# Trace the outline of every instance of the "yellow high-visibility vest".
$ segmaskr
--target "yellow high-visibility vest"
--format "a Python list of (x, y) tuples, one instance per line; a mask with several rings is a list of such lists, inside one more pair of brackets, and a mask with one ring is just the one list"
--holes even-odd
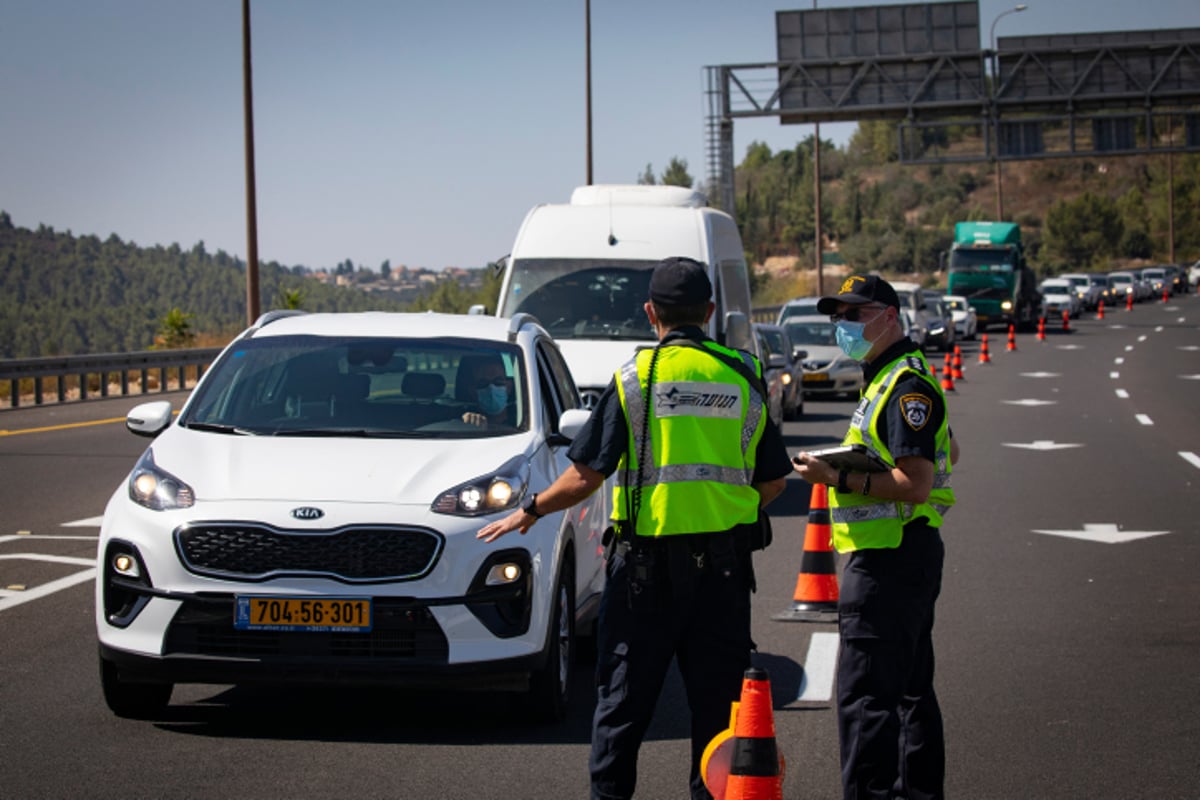
[[(923, 516), (929, 519), (929, 526), (940, 527), (944, 515), (955, 502), (951, 481), (950, 444), (948, 414), (945, 414), (935, 435), (935, 471), (933, 487), (926, 502), (917, 504), (883, 500), (853, 492), (845, 493), (830, 489), (829, 499), (833, 545), (841, 553), (855, 550), (896, 548), (901, 544), (904, 524)], [(895, 461), (885, 443), (876, 436), (876, 424), (899, 380), (911, 371), (924, 379), (945, 402), (940, 385), (933, 379), (927, 362), (921, 353), (905, 353), (879, 371), (863, 393), (844, 440), (843, 444), (864, 444), (880, 455), (887, 464), (894, 465)]]
[[(636, 515), (636, 534), (651, 537), (728, 530), (739, 524), (756, 522), (760, 498), (752, 483), (756, 450), (766, 425), (764, 398), (734, 369), (700, 348), (668, 345), (659, 346), (653, 375), (652, 400), (647, 407), (646, 389), (654, 350), (643, 350), (616, 373), (616, 383), (629, 434), (627, 449), (618, 466), (612, 518), (627, 521), (632, 489), (638, 482), (638, 458), (644, 445), (647, 458), (641, 469), (640, 503)], [(753, 356), (707, 341), (701, 346), (743, 362), (761, 378), (761, 366)]]

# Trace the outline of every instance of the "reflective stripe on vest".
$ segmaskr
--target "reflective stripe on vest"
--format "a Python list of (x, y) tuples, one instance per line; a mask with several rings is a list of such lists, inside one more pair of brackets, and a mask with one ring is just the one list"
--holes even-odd
[[(899, 546), (905, 524), (918, 517), (925, 516), (933, 527), (940, 527), (944, 515), (955, 502), (951, 484), (951, 467), (949, 453), (948, 415), (945, 415), (936, 436), (935, 471), (931, 492), (926, 502), (921, 504), (891, 502), (853, 493), (830, 492), (831, 525), (835, 548), (840, 552), (869, 548), (893, 548)], [(844, 440), (846, 444), (863, 443), (881, 455), (888, 464), (894, 464), (894, 459), (883, 442), (875, 438), (876, 423), (903, 372), (909, 369), (920, 376), (945, 401), (939, 384), (931, 379), (928, 364), (921, 355), (909, 353), (899, 357), (876, 377), (864, 391), (862, 398), (852, 417), (851, 424)]]
[[(638, 457), (645, 448), (646, 461), (641, 470), (641, 503), (637, 513), (638, 534), (650, 536), (726, 530), (738, 524), (755, 520), (760, 499), (752, 484), (755, 452), (766, 421), (763, 399), (735, 369), (697, 348), (666, 346), (660, 349), (649, 419), (652, 431), (682, 426), (684, 437), (672, 438), (668, 448), (659, 433), (658, 447), (646, 427), (647, 403), (643, 383), (648, 377), (651, 351), (644, 351), (617, 372), (619, 395), (630, 433), (628, 448), (616, 473), (612, 518), (626, 519), (631, 488), (638, 483)], [(706, 341), (703, 347), (741, 358), (757, 376), (762, 374), (755, 359), (751, 356)], [(673, 463), (656, 463), (667, 452)], [(739, 431), (737, 439), (731, 439), (734, 424)]]

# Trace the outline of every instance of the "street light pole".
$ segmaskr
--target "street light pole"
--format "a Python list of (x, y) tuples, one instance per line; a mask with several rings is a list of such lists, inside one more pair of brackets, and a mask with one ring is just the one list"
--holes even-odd
[(247, 245), (246, 283), (247, 309), (247, 324), (252, 325), (260, 314), (261, 303), (259, 293), (259, 269), (257, 247), (255, 165), (254, 156), (253, 109), (252, 90), (250, 13), (250, 0), (243, 0), (242, 6), (243, 28), (243, 75), (244, 131), (246, 185)]
[(1025, 11), (1028, 6), (1022, 3), (997, 15), (992, 22), (990, 30), (990, 49), (992, 72), (991, 100), (993, 133), (995, 151), (993, 155), (995, 167), (995, 173), (997, 221), (1002, 221), (1004, 217), (1002, 178), (1002, 163), (1000, 157), (1000, 143), (998, 109), (996, 101), (997, 82), (999, 77), (995, 32), (997, 22), (1005, 16)]

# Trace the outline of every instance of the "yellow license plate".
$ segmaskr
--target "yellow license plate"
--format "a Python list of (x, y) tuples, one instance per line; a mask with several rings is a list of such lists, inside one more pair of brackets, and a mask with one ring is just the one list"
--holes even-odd
[(239, 630), (301, 631), (312, 632), (368, 632), (372, 626), (371, 598), (355, 597), (322, 597), (236, 596), (235, 600), (234, 627)]
[(821, 382), (829, 380), (829, 375), (826, 373), (808, 373), (803, 375), (803, 382)]

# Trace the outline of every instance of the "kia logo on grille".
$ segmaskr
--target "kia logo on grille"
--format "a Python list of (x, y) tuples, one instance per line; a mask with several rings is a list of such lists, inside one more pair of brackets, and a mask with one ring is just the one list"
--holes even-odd
[(313, 507), (300, 507), (293, 509), (290, 513), (294, 518), (302, 520), (316, 520), (323, 517), (324, 513), (321, 509)]

